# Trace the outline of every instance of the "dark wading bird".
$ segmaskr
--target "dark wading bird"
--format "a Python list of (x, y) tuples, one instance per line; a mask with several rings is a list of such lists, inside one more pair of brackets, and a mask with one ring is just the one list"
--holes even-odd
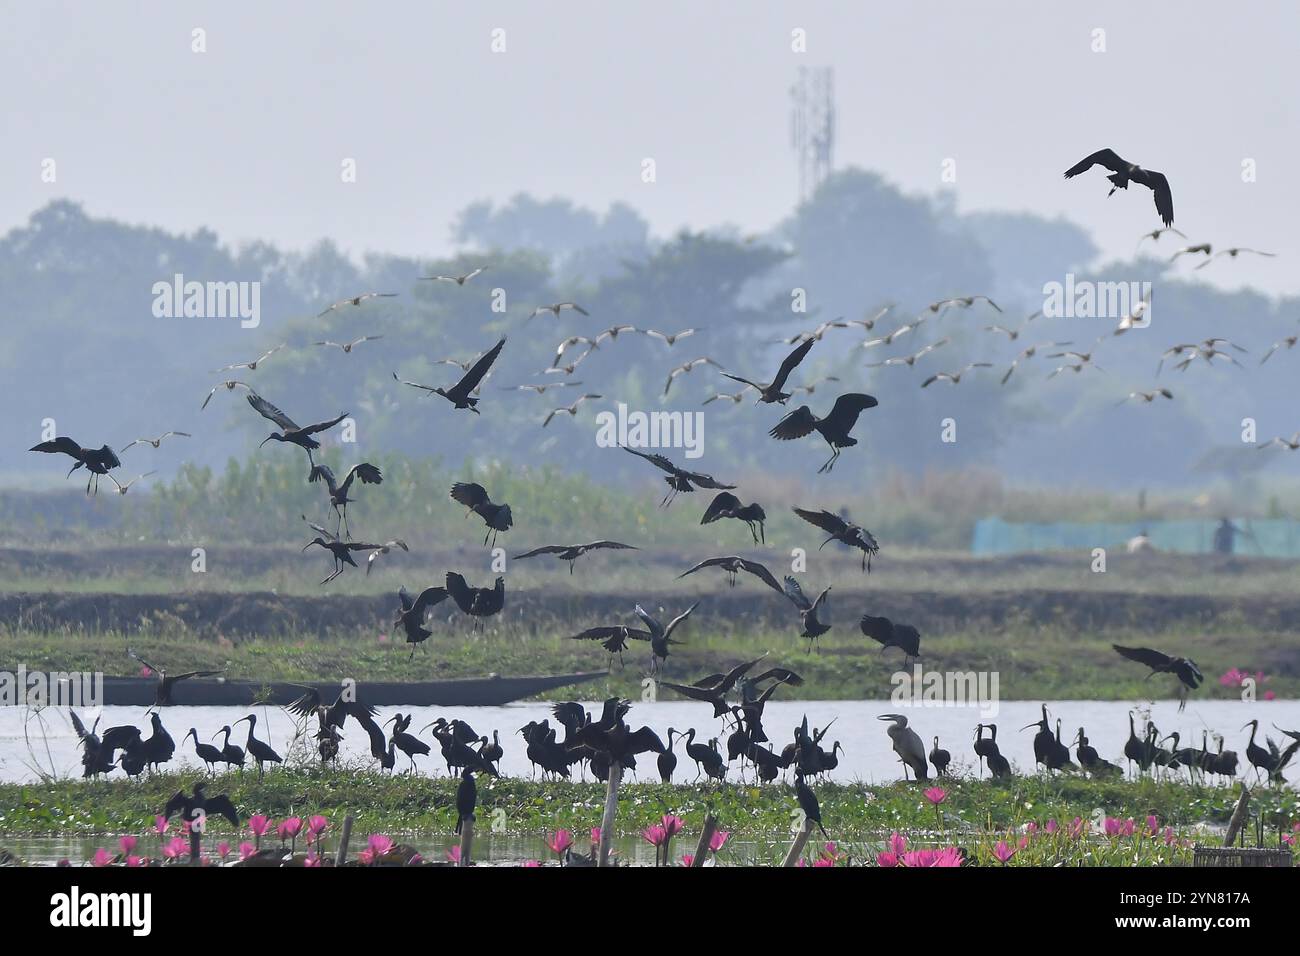
[(211, 774), (215, 764), (225, 761), (222, 750), (207, 742), (201, 742), (197, 736), (197, 728), (191, 727), (182, 742), (193, 737), (196, 756), (205, 763), (207, 771)]
[(248, 734), (245, 747), (249, 756), (257, 763), (259, 779), (263, 777), (264, 763), (270, 763), (279, 764), (283, 762), (281, 757), (266, 743), (254, 737), (257, 718), (255, 714), (250, 714), (234, 723), (245, 722), (249, 724)]
[(1197, 689), (1204, 679), (1202, 673), (1193, 660), (1180, 657), (1173, 657), (1149, 648), (1136, 648), (1112, 644), (1113, 649), (1124, 657), (1144, 665), (1152, 670), (1147, 679), (1158, 673), (1170, 673), (1175, 675), (1179, 681), (1179, 711), (1184, 710), (1188, 691)]
[(679, 579), (708, 567), (719, 567), (727, 573), (729, 586), (734, 587), (739, 573), (743, 571), (753, 575), (777, 592), (786, 595), (785, 591), (770, 570), (760, 563), (736, 556), (710, 558), (700, 562), (678, 576)]
[(807, 785), (802, 773), (796, 773), (795, 782), (796, 797), (800, 808), (806, 821), (810, 821), (816, 824), (824, 837), (829, 840), (829, 836), (826, 831), (822, 822), (820, 807), (814, 792)]
[[(688, 609), (671, 620), (666, 627), (646, 611), (639, 604), (634, 607), (634, 612), (646, 625), (649, 630), (648, 638), (652, 651), (652, 670), (657, 673), (669, 654), (669, 645), (683, 643), (673, 640), (671, 636), (678, 626), (682, 624), (702, 602), (696, 601)], [(641, 639), (638, 632), (628, 634), (635, 639)]]
[(474, 821), (477, 802), (477, 788), (474, 768), (467, 766), (462, 771), (460, 784), (458, 785), (456, 798), (457, 818), (454, 831), (457, 835), (461, 834), (464, 821)]
[(815, 601), (810, 602), (793, 576), (785, 576), (784, 581), (784, 593), (800, 612), (801, 622), (800, 636), (810, 641), (810, 652), (815, 646), (819, 637), (831, 629), (831, 625), (819, 619), (818, 613), (831, 589), (830, 585), (822, 590)]
[(917, 781), (926, 781), (928, 777), (927, 755), (921, 739), (908, 725), (908, 718), (897, 713), (878, 716), (879, 720), (892, 722), (887, 732), (892, 742), (892, 747), (905, 767), (904, 778), (907, 782), (907, 769), (911, 769)]
[(933, 746), (929, 754), (929, 761), (939, 776), (946, 776), (948, 767), (951, 760), (951, 756), (948, 750), (939, 748), (939, 736), (933, 737)]
[[(376, 708), (354, 699), (350, 688), (343, 688), (332, 704), (326, 705), (318, 689), (303, 685), (293, 685), (301, 687), (304, 693), (286, 706), (289, 711), (304, 720), (312, 715), (317, 715), (323, 731), (335, 731), (342, 730), (348, 717), (352, 717), (368, 733), (372, 757), (383, 760), (387, 742), (383, 731), (374, 719)], [(326, 736), (338, 736), (333, 733)]]
[(589, 628), (569, 638), (575, 640), (597, 640), (610, 656), (610, 665), (612, 670), (612, 658), (616, 654), (622, 664), (622, 654), (627, 648), (629, 640), (637, 640), (650, 641), (649, 631), (622, 625), (604, 625)]
[(554, 555), (560, 560), (568, 562), (569, 566), (569, 573), (573, 574), (573, 566), (577, 559), (587, 552), (602, 549), (618, 549), (639, 550), (634, 546), (612, 541), (602, 540), (588, 543), (568, 546), (548, 545), (537, 548), (516, 556), (512, 560), (518, 560), (541, 555)]
[(708, 506), (700, 522), (701, 525), (712, 523), (722, 518), (730, 518), (742, 521), (747, 525), (755, 543), (765, 543), (764, 523), (767, 516), (759, 503), (745, 505), (735, 496), (725, 491), (719, 493)]
[(678, 759), (673, 751), (674, 735), (680, 733), (670, 726), (667, 731), (667, 742), (665, 751), (657, 756), (656, 763), (661, 782), (667, 784), (672, 782), (672, 777), (677, 765)]
[(438, 394), (450, 401), (458, 409), (468, 409), (479, 415), (477, 406), (479, 399), (473, 396), (490, 368), (500, 353), (506, 341), (504, 336), (495, 346), (479, 358), (457, 383), (448, 389), (424, 385), (400, 379), (395, 371), (393, 377), (400, 383), (422, 390), (431, 395)]
[[(1272, 739), (1266, 737), (1267, 750), (1256, 744), (1255, 740), (1258, 729), (1258, 719), (1252, 719), (1240, 729), (1252, 728), (1246, 751), (1247, 760), (1255, 768), (1257, 780), (1261, 770), (1265, 772), (1270, 783), (1279, 784), (1284, 783), (1283, 771), (1300, 746), (1300, 739), (1288, 746), (1283, 752)], [(1295, 738), (1294, 733), (1283, 731), (1289, 736)]]
[[(724, 718), (731, 712), (725, 698), (738, 684), (746, 673), (766, 658), (766, 654), (738, 665), (725, 674), (712, 674), (691, 685), (683, 685), (662, 681), (661, 686), (671, 689), (685, 697), (712, 704), (714, 718)], [(779, 683), (788, 682), (795, 686), (801, 685), (803, 680), (799, 675), (783, 668), (772, 668), (752, 680), (751, 684), (756, 684), (771, 677)]]
[(787, 415), (769, 431), (769, 435), (782, 441), (802, 438), (816, 430), (833, 449), (832, 457), (818, 469), (818, 474), (831, 471), (843, 448), (855, 446), (858, 441), (849, 435), (862, 411), (877, 406), (877, 400), (870, 395), (859, 393), (849, 393), (840, 396), (835, 402), (830, 413), (825, 418), (816, 418), (808, 406), (802, 406)]
[(238, 767), (242, 770), (245, 764), (246, 755), (244, 749), (231, 742), (232, 730), (231, 726), (225, 725), (214, 735), (212, 739), (219, 735), (224, 735), (223, 745), (221, 749), (223, 762), (229, 767)]
[(342, 413), (334, 419), (300, 427), (280, 409), (263, 398), (254, 391), (247, 396), (247, 401), (260, 415), (278, 425), (282, 431), (272, 433), (260, 443), (259, 447), (270, 441), (295, 444), (305, 450), (313, 469), (315, 465), (312, 451), (320, 447), (320, 443), (312, 436), (335, 426), (347, 417), (347, 412)]
[(803, 359), (815, 343), (816, 339), (810, 338), (799, 345), (785, 358), (771, 383), (760, 383), (723, 371), (722, 375), (732, 380), (752, 387), (758, 391), (757, 403), (777, 403), (784, 404), (793, 394), (782, 390), (790, 374)]
[(207, 818), (211, 816), (222, 816), (237, 829), (241, 821), (235, 806), (225, 793), (210, 797), (205, 795), (206, 783), (199, 781), (194, 783), (190, 794), (179, 791), (171, 797), (165, 807), (163, 816), (166, 821), (179, 813), (182, 819), (190, 824), (190, 861), (196, 861), (200, 858), (202, 836), (206, 829)]
[(475, 618), (475, 628), (481, 624), (480, 619), (494, 615), (500, 612), (504, 606), (505, 592), (504, 577), (497, 576), (493, 588), (478, 588), (469, 586), (463, 576), (455, 572), (446, 572), (446, 590), (461, 611)]
[(73, 440), (63, 435), (52, 440), (40, 443), (28, 450), (32, 452), (67, 454), (76, 461), (65, 478), (80, 468), (85, 467), (89, 474), (86, 493), (92, 494), (92, 483), (97, 494), (99, 476), (108, 474), (110, 470), (120, 467), (121, 463), (114, 451), (106, 444), (97, 449), (83, 448)]
[(1121, 768), (1101, 757), (1096, 749), (1090, 745), (1089, 740), (1085, 733), (1084, 728), (1080, 727), (1074, 741), (1076, 745), (1076, 754), (1080, 767), (1091, 776), (1095, 777), (1122, 774)]
[(429, 745), (414, 735), (406, 733), (413, 719), (413, 715), (403, 715), (399, 711), (384, 724), (392, 723), (393, 727), (390, 737), (390, 743), (407, 756), (410, 763), (410, 771), (414, 772), (416, 768), (415, 756), (428, 755), (431, 751)]
[(440, 603), (449, 596), (446, 587), (434, 586), (426, 588), (413, 600), (403, 585), (398, 592), (400, 605), (397, 616), (393, 622), (394, 626), (402, 625), (407, 643), (412, 645), (411, 658), (413, 658), (416, 646), (424, 642), (433, 633), (423, 626), (428, 609)]
[(342, 573), (346, 566), (358, 567), (352, 556), (352, 552), (359, 551), (384, 552), (396, 546), (406, 549), (404, 543), (397, 541), (381, 544), (347, 541), (343, 540), (323, 527), (309, 521), (305, 515), (301, 517), (318, 535), (302, 548), (303, 553), (312, 546), (319, 546), (329, 551), (334, 559), (334, 569), (320, 584), (327, 584)]
[(495, 547), (497, 532), (509, 530), (512, 526), (512, 513), (509, 505), (493, 503), (484, 487), (476, 483), (457, 482), (452, 487), (449, 494), (450, 498), (468, 508), (467, 516), (471, 513), (477, 514), (484, 520), (487, 530), (483, 544), (487, 546), (490, 538)]
[(731, 490), (735, 488), (735, 484), (724, 484), (708, 474), (687, 471), (676, 466), (666, 456), (642, 452), (626, 446), (620, 446), (626, 451), (650, 462), (669, 476), (664, 479), (669, 486), (670, 490), (660, 504), (661, 508), (669, 506), (678, 493), (693, 493), (696, 487), (714, 490)]
[(348, 504), (356, 499), (348, 498), (348, 492), (354, 480), (359, 478), (363, 484), (380, 484), (383, 480), (382, 471), (376, 466), (366, 461), (352, 467), (347, 473), (342, 483), (338, 483), (332, 470), (326, 464), (314, 465), (309, 473), (309, 482), (324, 481), (328, 491), (330, 503), (334, 510), (338, 519), (336, 526), (336, 534), (340, 529), (346, 534), (350, 534), (347, 525), (346, 512)]
[(150, 671), (150, 676), (156, 677), (157, 683), (154, 706), (158, 707), (169, 706), (172, 702), (171, 697), (173, 688), (177, 682), (197, 677), (215, 676), (221, 674), (221, 670), (206, 670), (194, 671), (177, 674), (170, 674), (152, 664), (136, 654), (129, 646), (126, 653)]
[(1144, 169), (1121, 158), (1113, 150), (1106, 148), (1093, 153), (1065, 172), (1064, 176), (1068, 179), (1080, 174), (1099, 164), (1112, 171), (1106, 178), (1113, 184), (1108, 196), (1113, 194), (1117, 189), (1127, 189), (1129, 182), (1135, 182), (1152, 190), (1155, 206), (1165, 227), (1173, 226), (1174, 218), (1172, 195), (1168, 181), (1162, 173)]
[(852, 523), (840, 516), (827, 511), (812, 511), (796, 507), (792, 509), (797, 516), (826, 532), (830, 536), (819, 546), (819, 550), (831, 541), (838, 541), (849, 547), (863, 551), (862, 564), (863, 570), (869, 573), (871, 560), (880, 550), (878, 542), (868, 530)]
[(916, 628), (910, 625), (893, 623), (887, 617), (874, 617), (864, 613), (859, 624), (861, 632), (881, 645), (881, 652), (890, 647), (898, 648), (904, 652), (904, 667), (920, 657), (920, 635)]

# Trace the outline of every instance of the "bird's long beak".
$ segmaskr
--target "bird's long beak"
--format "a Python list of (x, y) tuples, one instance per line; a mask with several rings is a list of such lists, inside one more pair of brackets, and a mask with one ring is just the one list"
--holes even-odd
[(248, 717), (244, 717), (237, 720), (233, 722), (231, 726), (232, 726), (241, 722), (246, 722), (250, 719)]
[(274, 436), (267, 436), (267, 438), (262, 441), (259, 445), (259, 448), (263, 446), (268, 441)]
[(1022, 731), (1035, 727), (1039, 726), (1039, 722), (1034, 722), (1019, 729)]

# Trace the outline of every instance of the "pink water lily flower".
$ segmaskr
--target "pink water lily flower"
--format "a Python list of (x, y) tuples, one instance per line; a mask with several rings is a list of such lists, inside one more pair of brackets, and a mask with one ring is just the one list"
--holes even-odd
[(709, 849), (715, 853), (721, 850), (725, 845), (730, 835), (729, 831), (716, 830), (710, 838)]
[(161, 838), (162, 835), (166, 833), (169, 828), (169, 821), (163, 816), (159, 815), (155, 817), (154, 832)]
[(947, 796), (947, 791), (940, 787), (933, 787), (924, 791), (925, 798), (934, 805), (937, 806), (945, 801)]
[(302, 819), (297, 817), (286, 818), (278, 827), (276, 831), (278, 836), (282, 843), (288, 840), (296, 838), (297, 834), (301, 831), (303, 824)]
[(165, 858), (174, 860), (179, 858), (187, 852), (188, 841), (182, 837), (175, 837), (164, 845), (162, 851)]
[(1003, 864), (1005, 864), (1016, 855), (1017, 850), (1011, 847), (1004, 841), (999, 841), (995, 847), (993, 852), (996, 859)]
[(660, 824), (664, 831), (667, 838), (670, 839), (678, 833), (684, 828), (684, 821), (678, 816), (671, 814), (664, 814), (661, 819)]
[(570, 831), (566, 829), (559, 829), (546, 840), (546, 846), (557, 855), (563, 855), (566, 850), (572, 845), (573, 841), (572, 835)]
[(313, 868), (318, 868), (322, 866), (322, 859), (313, 851), (307, 854), (303, 862), (304, 867)]
[(693, 866), (694, 860), (694, 854), (683, 854), (681, 861), (683, 867), (689, 868)]
[(901, 835), (897, 832), (892, 832), (889, 838), (888, 844), (890, 853), (896, 856), (900, 856), (905, 853), (908, 845), (906, 838)]
[(119, 845), (121, 850), (124, 855), (129, 855), (134, 851), (138, 844), (138, 839), (134, 836), (122, 836), (119, 841)]
[(1164, 831), (1164, 841), (1167, 846), (1172, 846), (1176, 840), (1175, 832), (1172, 827), (1167, 826)]
[(114, 858), (105, 848), (100, 848), (96, 850), (92, 860), (92, 865), (96, 867), (105, 867), (111, 865)]
[(539, 860), (532, 859), (522, 861), (521, 866), (527, 868), (535, 868), (543, 866)]
[(461, 857), (461, 849), (459, 845), (454, 845), (446, 851), (446, 860), (455, 864), (459, 864)]
[(878, 867), (893, 868), (900, 866), (899, 856), (896, 853), (890, 852), (879, 852), (876, 859)]
[(1049, 834), (1055, 834), (1058, 829), (1058, 825), (1056, 819), (1051, 819), (1045, 824), (1044, 831)]
[(939, 849), (924, 849), (907, 853), (902, 858), (903, 866), (913, 868), (948, 867), (959, 867), (962, 861), (960, 853), (955, 846)]
[(1116, 818), (1105, 816), (1103, 827), (1106, 837), (1115, 837), (1121, 834), (1122, 830), (1122, 822)]
[(256, 848), (253, 843), (246, 842), (242, 842), (239, 847), (240, 861), (246, 860), (255, 854)]
[(663, 826), (659, 824), (656, 824), (643, 830), (642, 835), (645, 840), (654, 846), (658, 847), (662, 845), (666, 838), (666, 832)]
[(368, 847), (374, 858), (378, 858), (388, 854), (393, 848), (395, 844), (388, 836), (380, 834), (375, 834), (368, 837)]
[(126, 865), (132, 868), (144, 866), (145, 860), (139, 856), (131, 855), (126, 858)]
[(592, 845), (598, 845), (601, 839), (601, 828), (597, 826), (598, 827), (592, 827), (590, 833)]
[(228, 858), (232, 848), (229, 843), (223, 841), (218, 844), (217, 849), (219, 855), (223, 861)]
[(327, 818), (321, 815), (314, 815), (309, 820), (307, 824), (309, 839), (315, 842), (319, 842), (320, 837), (328, 828), (329, 824)]

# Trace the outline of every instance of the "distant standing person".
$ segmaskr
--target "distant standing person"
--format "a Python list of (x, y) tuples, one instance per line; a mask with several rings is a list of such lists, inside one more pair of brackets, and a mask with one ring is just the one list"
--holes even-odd
[(1235, 537), (1238, 530), (1227, 517), (1223, 517), (1215, 532), (1213, 542), (1213, 549), (1215, 553), (1224, 554), (1232, 554), (1234, 550)]

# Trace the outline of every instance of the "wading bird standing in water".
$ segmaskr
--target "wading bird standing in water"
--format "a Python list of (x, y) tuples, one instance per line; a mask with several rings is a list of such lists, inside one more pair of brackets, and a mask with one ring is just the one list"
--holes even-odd
[(73, 472), (82, 467), (86, 468), (90, 475), (86, 489), (86, 494), (92, 494), (92, 485), (97, 494), (99, 476), (108, 474), (110, 470), (119, 467), (121, 463), (114, 451), (107, 444), (97, 449), (83, 448), (73, 440), (65, 436), (61, 436), (52, 440), (40, 443), (28, 450), (33, 452), (66, 454), (76, 460), (66, 477), (70, 477)]
[(808, 406), (802, 406), (785, 416), (769, 433), (771, 437), (785, 441), (804, 437), (816, 430), (833, 450), (832, 457), (819, 468), (818, 473), (827, 473), (831, 471), (843, 448), (855, 446), (858, 441), (849, 436), (861, 411), (878, 406), (877, 400), (872, 396), (860, 393), (849, 393), (840, 396), (834, 404), (830, 413), (824, 418), (817, 418)]
[(1171, 227), (1174, 221), (1172, 196), (1168, 181), (1162, 173), (1143, 169), (1122, 159), (1112, 149), (1102, 149), (1090, 155), (1064, 173), (1064, 177), (1068, 179), (1087, 171), (1098, 163), (1113, 172), (1106, 177), (1112, 184), (1108, 197), (1118, 189), (1127, 189), (1129, 182), (1135, 182), (1152, 190), (1156, 208), (1165, 227)]
[(399, 383), (423, 390), (430, 394), (438, 394), (450, 401), (458, 409), (468, 409), (479, 415), (477, 407), (479, 399), (473, 396), (487, 372), (500, 353), (506, 341), (504, 336), (495, 346), (479, 358), (460, 380), (449, 389), (424, 385), (400, 379), (395, 371), (393, 376)]

